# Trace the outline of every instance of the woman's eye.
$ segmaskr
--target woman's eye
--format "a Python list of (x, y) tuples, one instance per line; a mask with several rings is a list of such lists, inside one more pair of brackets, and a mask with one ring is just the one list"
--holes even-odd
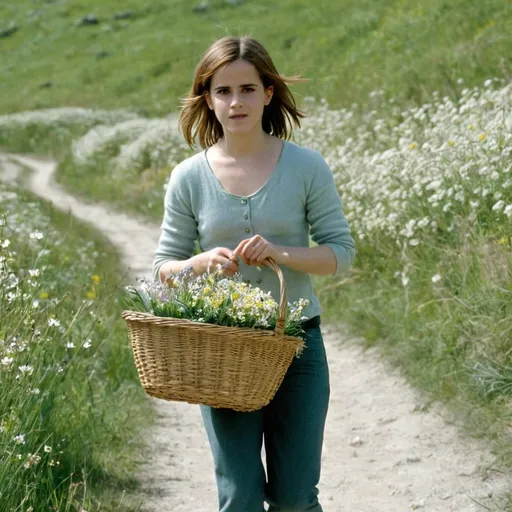
[(255, 90), (252, 88), (246, 88), (245, 87), (244, 92), (252, 92)]

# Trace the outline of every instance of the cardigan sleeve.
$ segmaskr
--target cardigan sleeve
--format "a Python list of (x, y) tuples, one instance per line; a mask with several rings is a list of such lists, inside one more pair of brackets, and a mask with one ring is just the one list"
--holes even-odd
[(337, 266), (334, 275), (341, 274), (350, 268), (355, 258), (355, 244), (347, 221), (344, 214), (342, 200), (335, 183), (332, 171), (320, 153), (316, 152), (316, 156), (314, 164), (313, 174), (306, 200), (306, 216), (310, 226), (310, 234), (313, 241), (319, 245), (325, 245), (331, 248), (335, 254)]
[(174, 260), (184, 260), (192, 257), (194, 250), (194, 245), (198, 235), (197, 222), (192, 209), (190, 193), (187, 186), (186, 170), (178, 166), (172, 171), (166, 191), (164, 202), (164, 213), (159, 241), (153, 262), (153, 274), (155, 280), (159, 280), (159, 271), (162, 264), (167, 261)]

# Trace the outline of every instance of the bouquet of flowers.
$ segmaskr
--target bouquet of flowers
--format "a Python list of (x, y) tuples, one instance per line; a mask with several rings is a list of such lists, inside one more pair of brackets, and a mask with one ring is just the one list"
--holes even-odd
[[(172, 277), (172, 285), (151, 281), (141, 278), (137, 279), (139, 286), (130, 285), (125, 287), (124, 302), (127, 308), (135, 311), (151, 313), (156, 316), (186, 319), (196, 322), (234, 327), (241, 327), (274, 330), (278, 318), (279, 306), (269, 292), (265, 292), (244, 282), (239, 272), (229, 279), (219, 271), (197, 275), (189, 267)], [(299, 336), (304, 333), (300, 323), (306, 319), (301, 313), (310, 302), (306, 299), (300, 299), (292, 304), (288, 303), (288, 309), (284, 334), (291, 336)]]

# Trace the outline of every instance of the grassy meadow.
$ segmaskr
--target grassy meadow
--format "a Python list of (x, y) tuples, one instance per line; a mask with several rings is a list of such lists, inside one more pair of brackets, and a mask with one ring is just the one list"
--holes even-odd
[[(176, 109), (189, 86), (194, 66), (202, 52), (215, 39), (227, 33), (250, 34), (259, 39), (270, 49), (280, 72), (290, 75), (299, 74), (311, 80), (295, 89), (299, 99), (309, 95), (326, 98), (334, 107), (365, 102), (369, 93), (377, 88), (402, 101), (426, 102), (434, 89), (444, 94), (455, 94), (456, 80), (462, 76), (471, 87), (490, 77), (509, 77), (512, 71), (509, 35), (512, 31), (512, 4), (507, 0), (431, 0), (421, 5), (412, 0), (319, 0), (313, 3), (309, 0), (183, 0), (143, 2), (139, 0), (92, 0), (86, 3), (75, 0), (4, 0), (0, 6), (0, 30), (15, 32), (0, 39), (1, 63), (0, 112), (8, 113), (60, 106), (75, 106), (107, 109), (130, 108), (145, 116), (163, 116)], [(89, 23), (81, 21), (92, 14)]]
[(118, 295), (120, 280), (117, 276), (119, 257), (106, 240), (69, 216), (56, 212), (53, 207), (24, 192), (0, 184), (0, 318), (0, 443), (1, 453), (0, 476), (0, 503), (4, 512), (51, 511), (82, 512), (86, 510), (127, 511), (129, 507), (122, 491), (138, 487), (133, 477), (135, 452), (142, 446), (140, 432), (151, 421), (152, 412), (137, 381), (130, 348), (119, 316)]
[[(195, 63), (210, 42), (226, 33), (254, 35), (266, 44), (282, 73), (303, 75), (311, 80), (293, 88), (308, 116), (294, 141), (320, 150), (333, 170), (356, 242), (357, 258), (352, 271), (338, 279), (314, 279), (328, 319), (363, 337), (368, 345), (376, 345), (403, 370), (411, 383), (459, 412), (470, 433), (490, 440), (497, 458), (495, 470), (509, 471), (512, 466), (512, 103), (512, 4), (507, 0), (430, 1), (421, 5), (410, 0), (311, 2), (304, 0), (212, 0), (203, 3), (96, 0), (85, 6), (76, 1), (5, 1), (0, 8), (0, 19), (18, 30), (0, 40), (2, 54), (0, 95), (0, 148), (51, 155), (60, 160), (58, 180), (75, 194), (105, 202), (120, 210), (141, 214), (154, 223), (162, 221), (164, 188), (175, 164), (192, 153), (178, 135), (174, 115), (189, 86)], [(100, 404), (126, 391), (101, 359), (106, 368), (93, 374)], [(117, 304), (101, 305), (99, 296), (90, 307), (102, 307), (115, 341), (103, 345), (122, 351), (122, 362), (128, 357), (119, 344), (124, 328), (114, 321)], [(119, 477), (115, 442), (110, 444), (108, 460), (88, 458), (83, 465)], [(90, 290), (89, 275), (100, 273), (81, 257), (79, 275), (70, 274), (62, 283)], [(107, 441), (120, 416), (104, 427), (89, 420)], [(133, 371), (123, 364), (129, 393), (137, 394)], [(10, 430), (5, 443), (33, 428)], [(97, 17), (97, 23), (79, 24), (88, 13)], [(71, 470), (69, 465), (58, 481), (65, 487)], [(19, 302), (13, 318), (20, 318), (27, 304)], [(46, 282), (62, 278), (54, 269)], [(77, 434), (93, 427), (83, 421)], [(33, 442), (48, 444), (41, 435)], [(85, 363), (75, 371), (87, 372)]]

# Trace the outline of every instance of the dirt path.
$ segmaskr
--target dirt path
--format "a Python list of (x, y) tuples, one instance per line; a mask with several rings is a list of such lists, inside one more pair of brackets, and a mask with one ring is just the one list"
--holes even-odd
[[(332, 392), (325, 437), (325, 446), (320, 494), (325, 512), (397, 512), (417, 509), (431, 512), (501, 510), (499, 497), (511, 484), (503, 474), (489, 469), (494, 460), (485, 443), (460, 436), (457, 428), (446, 420), (446, 411), (440, 406), (425, 408), (420, 395), (411, 389), (397, 371), (389, 369), (374, 351), (363, 352), (359, 340), (349, 339), (331, 329), (324, 329), (330, 367)], [(217, 500), (211, 458), (197, 405), (153, 400), (158, 416), (145, 457), (142, 474), (144, 510), (155, 512), (215, 512)], [(112, 212), (103, 206), (83, 203), (69, 195), (51, 180), (55, 163), (30, 157), (13, 155), (0, 157), (4, 178), (15, 179), (18, 163), (33, 170), (28, 186), (40, 196), (105, 232), (121, 250), (125, 269), (138, 276), (149, 275), (153, 254), (159, 237), (159, 227), (135, 218)]]

